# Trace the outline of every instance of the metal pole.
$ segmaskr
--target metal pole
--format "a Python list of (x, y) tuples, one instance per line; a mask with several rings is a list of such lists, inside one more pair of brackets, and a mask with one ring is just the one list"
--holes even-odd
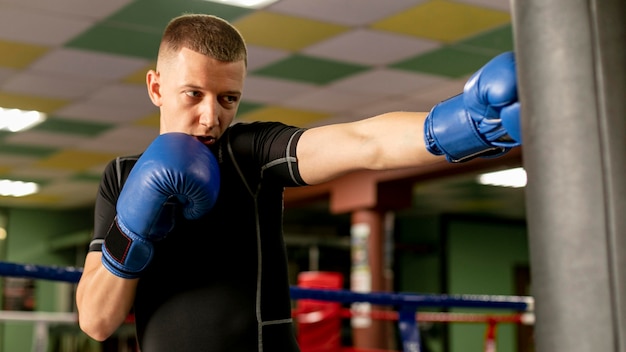
[(530, 250), (532, 294), (536, 300), (535, 343), (538, 352), (626, 351), (626, 0), (512, 0), (513, 25), (519, 77), (519, 91), (522, 104), (523, 160), (528, 176), (526, 200)]

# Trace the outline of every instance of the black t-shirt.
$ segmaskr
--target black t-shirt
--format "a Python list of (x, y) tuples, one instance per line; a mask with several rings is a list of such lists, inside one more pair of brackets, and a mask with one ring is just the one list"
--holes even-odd
[[(152, 262), (139, 281), (134, 307), (139, 345), (144, 352), (172, 351), (233, 352), (290, 352), (299, 351), (293, 332), (286, 253), (282, 235), (283, 195), (284, 187), (305, 185), (299, 174), (295, 153), (297, 141), (304, 130), (274, 122), (238, 123), (230, 127), (216, 145), (211, 148), (219, 161), (221, 181), (220, 192), (215, 206), (209, 213), (197, 220), (188, 220), (178, 217), (173, 231), (163, 240), (155, 243), (155, 254)], [(115, 206), (123, 183), (140, 155), (114, 159), (105, 170), (96, 202), (94, 236), (89, 250), (101, 250), (102, 241), (115, 216)]]

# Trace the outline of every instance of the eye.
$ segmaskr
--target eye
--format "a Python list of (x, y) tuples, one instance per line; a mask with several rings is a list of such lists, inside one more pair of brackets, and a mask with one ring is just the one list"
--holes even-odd
[(199, 91), (191, 90), (189, 91), (185, 91), (185, 94), (190, 97), (195, 98), (201, 97), (202, 95), (203, 94)]
[(226, 95), (221, 97), (222, 101), (227, 104), (235, 104), (239, 101), (239, 97), (235, 95)]

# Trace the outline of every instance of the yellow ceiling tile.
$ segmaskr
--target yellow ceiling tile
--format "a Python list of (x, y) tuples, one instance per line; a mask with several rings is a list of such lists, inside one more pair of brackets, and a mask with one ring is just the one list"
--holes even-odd
[(66, 100), (46, 98), (16, 94), (0, 92), (0, 107), (9, 108), (14, 108), (26, 110), (34, 110), (46, 113), (50, 113), (62, 107), (68, 103)]
[(36, 193), (38, 194), (34, 194), (22, 197), (15, 198), (15, 197), (0, 197), (1, 198), (8, 200), (15, 206), (47, 206), (59, 204), (65, 200), (63, 196), (57, 195), (45, 195)]
[(331, 115), (323, 113), (293, 109), (281, 107), (265, 107), (240, 116), (237, 120), (240, 121), (276, 121), (300, 127), (304, 127), (313, 122), (327, 118)]
[(0, 66), (21, 69), (27, 67), (34, 61), (49, 51), (47, 47), (21, 43), (0, 40), (0, 52), (3, 53), (0, 57)]
[(307, 19), (267, 12), (259, 11), (243, 18), (233, 23), (246, 39), (247, 43), (261, 46), (265, 46), (285, 50), (296, 51), (315, 43), (336, 35), (337, 35), (349, 29), (343, 26)]
[(160, 128), (160, 114), (158, 113), (154, 113), (135, 121), (133, 124), (137, 126), (154, 127)]
[(39, 160), (36, 164), (36, 166), (46, 168), (63, 169), (77, 171), (83, 171), (96, 166), (106, 163), (116, 157), (116, 154), (89, 152), (74, 150), (64, 150), (50, 156), (50, 157)]
[(375, 29), (391, 31), (447, 43), (451, 43), (477, 34), (483, 31), (509, 23), (511, 20), (508, 12), (494, 10), (472, 5), (443, 0), (432, 0), (375, 23), (371, 27)]

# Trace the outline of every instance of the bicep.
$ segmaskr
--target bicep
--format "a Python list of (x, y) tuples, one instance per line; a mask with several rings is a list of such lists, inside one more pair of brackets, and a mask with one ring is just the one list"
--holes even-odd
[(337, 124), (318, 127), (305, 130), (298, 143), (296, 152), (300, 174), (303, 180), (309, 184), (317, 184), (334, 178), (351, 171), (365, 167), (366, 163), (364, 159), (368, 152), (370, 141), (359, 133), (354, 123), (347, 124)]

